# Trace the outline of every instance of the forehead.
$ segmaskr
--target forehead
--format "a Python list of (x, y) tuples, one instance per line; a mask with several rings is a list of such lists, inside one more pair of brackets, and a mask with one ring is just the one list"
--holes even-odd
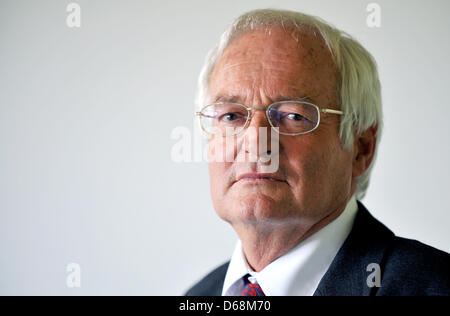
[(224, 95), (240, 96), (244, 98), (252, 98), (256, 94), (263, 94), (269, 98), (281, 95), (324, 95), (332, 92), (336, 85), (337, 72), (330, 53), (323, 40), (310, 32), (287, 31), (281, 28), (272, 28), (270, 29), (258, 29), (244, 33), (229, 45), (215, 67), (210, 78), (210, 94), (212, 98)]

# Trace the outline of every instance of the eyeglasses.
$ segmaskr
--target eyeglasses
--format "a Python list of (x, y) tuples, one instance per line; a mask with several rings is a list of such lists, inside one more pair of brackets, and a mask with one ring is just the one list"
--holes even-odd
[(200, 112), (195, 112), (200, 119), (200, 123), (202, 130), (209, 134), (225, 136), (233, 136), (239, 134), (248, 126), (251, 119), (251, 112), (254, 110), (265, 110), (268, 121), (272, 127), (279, 133), (283, 135), (301, 135), (309, 133), (313, 131), (319, 126), (321, 113), (325, 113), (343, 115), (342, 111), (330, 109), (321, 109), (312, 103), (300, 101), (282, 101), (271, 104), (267, 107), (248, 107), (242, 104), (225, 102), (211, 104), (204, 107)]

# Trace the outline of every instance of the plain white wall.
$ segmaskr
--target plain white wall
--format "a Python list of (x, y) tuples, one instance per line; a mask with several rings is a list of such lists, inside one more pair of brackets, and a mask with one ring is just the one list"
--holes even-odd
[[(50, 1), (0, 0), (0, 294), (47, 294), (70, 295), (112, 294), (179, 295), (210, 269), (225, 261), (231, 255), (236, 239), (234, 232), (215, 215), (210, 198), (206, 163), (177, 163), (171, 160), (171, 149), (177, 141), (170, 137), (175, 127), (184, 126), (192, 130), (196, 80), (205, 55), (232, 19), (250, 9), (269, 7), (297, 10), (319, 16), (357, 37), (378, 61), (383, 91), (385, 127), (370, 187), (364, 202), (371, 212), (399, 235), (419, 240), (450, 252), (449, 218), (450, 136), (448, 95), (449, 91), (450, 55), (450, 2), (446, 0), (421, 1), (376, 1), (382, 8), (381, 28), (368, 28), (366, 6), (372, 1), (234, 0), (145, 1), (77, 0), (81, 7), (81, 28), (73, 29), (66, 26), (66, 7), (71, 1)], [(66, 283), (66, 265), (72, 261), (81, 265), (81, 288), (67, 288)]]

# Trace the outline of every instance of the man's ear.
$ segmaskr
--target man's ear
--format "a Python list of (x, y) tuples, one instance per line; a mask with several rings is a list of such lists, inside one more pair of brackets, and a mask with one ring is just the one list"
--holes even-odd
[(373, 126), (362, 132), (355, 135), (354, 144), (353, 167), (352, 172), (352, 176), (355, 178), (361, 176), (369, 167), (374, 157), (375, 150), (377, 141), (377, 134), (378, 126)]

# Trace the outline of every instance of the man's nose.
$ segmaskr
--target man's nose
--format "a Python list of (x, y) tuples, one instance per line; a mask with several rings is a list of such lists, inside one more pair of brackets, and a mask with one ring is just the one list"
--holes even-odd
[(271, 126), (268, 120), (266, 115), (265, 108), (261, 108), (252, 108), (252, 111), (249, 124), (245, 132), (245, 150), (248, 155), (250, 155), (250, 159), (257, 161), (262, 158), (263, 161), (267, 160), (271, 153)]

